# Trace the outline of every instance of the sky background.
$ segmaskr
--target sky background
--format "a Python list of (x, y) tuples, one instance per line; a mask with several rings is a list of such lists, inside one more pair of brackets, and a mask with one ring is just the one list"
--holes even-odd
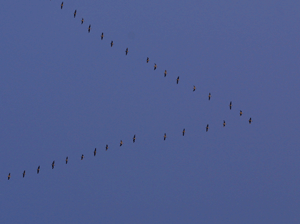
[[(57, 0), (29, 1), (14, 0), (1, 2), (0, 13), (0, 115), (0, 221), (4, 223), (300, 223), (300, 184), (299, 75), (299, 36), (300, 2), (272, 0), (258, 1), (188, 1), (161, 0), (143, 1), (127, 1), (65, 0), (63, 10)], [(40, 174), (36, 175), (36, 168), (41, 165)], [(69, 164), (65, 164), (65, 156), (69, 156)], [(51, 170), (51, 163), (55, 159), (55, 168)], [(132, 143), (132, 138), (135, 133), (137, 142)], [(125, 57), (125, 50), (128, 46), (130, 52)], [(177, 76), (180, 76), (179, 85), (175, 84)], [(96, 146), (97, 150), (96, 158), (92, 155)], [(7, 180), (7, 174), (11, 172), (11, 180)], [(250, 126), (247, 120), (251, 117), (253, 121)], [(186, 131), (184, 138), (181, 131), (184, 127)], [(234, 107), (229, 111), (230, 100)], [(77, 8), (77, 17), (72, 17)], [(99, 39), (104, 31), (104, 40)], [(204, 131), (209, 123), (209, 132)], [(165, 132), (168, 139), (162, 140)], [(86, 157), (80, 161), (81, 153)], [(21, 178), (25, 169), (26, 177)], [(84, 24), (79, 24), (83, 16)], [(91, 23), (91, 33), (87, 32)], [(154, 62), (158, 66), (154, 72)], [(164, 69), (169, 73), (164, 77)], [(221, 125), (226, 120), (226, 128)], [(118, 145), (123, 139), (123, 147)], [(106, 143), (110, 148), (105, 151)], [(208, 102), (209, 92), (212, 96)], [(151, 61), (146, 63), (147, 56)], [(239, 116), (240, 109), (244, 114)]]

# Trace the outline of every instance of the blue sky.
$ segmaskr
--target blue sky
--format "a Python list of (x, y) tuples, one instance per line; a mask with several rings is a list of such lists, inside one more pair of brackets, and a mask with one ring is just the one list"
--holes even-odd
[[(0, 147), (2, 153), (0, 159), (0, 217), (2, 223), (300, 223), (299, 167), (299, 65), (299, 2), (295, 1), (112, 1), (64, 1), (64, 8), (60, 9), (61, 1), (26, 1), (15, 0), (2, 2), (0, 9), (0, 51), (2, 56), (0, 62)], [(41, 165), (40, 174), (36, 175), (36, 168)], [(229, 101), (233, 101), (233, 109), (229, 110)], [(97, 147), (97, 157), (93, 156), (93, 149)], [(65, 156), (69, 156), (69, 164), (65, 164)], [(51, 170), (51, 163), (55, 159), (55, 168)], [(135, 133), (137, 142), (132, 143), (132, 138)], [(247, 121), (251, 116), (253, 122), (250, 126)], [(7, 174), (11, 172), (11, 180), (7, 180)], [(186, 131), (184, 138), (181, 131), (184, 127)], [(72, 17), (76, 8), (78, 16)], [(208, 102), (208, 92), (213, 96)], [(80, 160), (81, 153), (85, 155), (84, 160)], [(104, 40), (99, 39), (104, 31)], [(164, 78), (164, 69), (169, 73)], [(209, 132), (204, 131), (209, 123)], [(168, 139), (162, 140), (165, 132)], [(110, 41), (114, 41), (114, 46), (110, 47)], [(178, 86), (175, 79), (180, 76)], [(244, 116), (238, 116), (241, 109)], [(124, 146), (118, 146), (121, 139)], [(130, 52), (125, 56), (126, 47)], [(26, 177), (21, 178), (25, 169)], [(91, 23), (91, 33), (87, 32)], [(154, 62), (158, 66), (154, 72)], [(221, 125), (226, 120), (226, 128)], [(106, 143), (110, 148), (105, 151)], [(151, 61), (146, 63), (147, 56)]]

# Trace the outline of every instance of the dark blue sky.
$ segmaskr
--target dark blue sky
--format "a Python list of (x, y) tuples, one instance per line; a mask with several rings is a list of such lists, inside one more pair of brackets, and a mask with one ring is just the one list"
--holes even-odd
[[(2, 2), (0, 9), (0, 53), (0, 146), (1, 150), (0, 165), (0, 223), (300, 223), (299, 126), (299, 51), (299, 13), (300, 2), (294, 1), (144, 1), (92, 1), (66, 0), (61, 11), (59, 0), (29, 1), (14, 0)], [(41, 165), (40, 174), (36, 175), (36, 168)], [(233, 101), (233, 109), (229, 110), (229, 101)], [(97, 147), (97, 156), (93, 157), (93, 149)], [(136, 133), (136, 142), (132, 144), (132, 137)], [(65, 156), (69, 156), (69, 164), (65, 164)], [(55, 159), (55, 168), (51, 170), (51, 163)], [(130, 52), (125, 57), (125, 50), (128, 46)], [(177, 76), (180, 76), (179, 85), (175, 84)], [(253, 122), (250, 126), (247, 121), (251, 116)], [(78, 13), (74, 20), (73, 13), (76, 8)], [(22, 178), (22, 171), (26, 169), (26, 177)], [(167, 132), (167, 140), (163, 140), (163, 134)], [(11, 180), (7, 180), (7, 174), (11, 172)], [(186, 131), (184, 138), (181, 131), (184, 127)], [(165, 68), (168, 72), (167, 77), (163, 75)], [(84, 160), (80, 160), (81, 153), (85, 155)], [(209, 91), (213, 97), (208, 101)], [(104, 40), (99, 38), (104, 31)], [(155, 62), (158, 70), (152, 69)], [(209, 132), (204, 131), (209, 123)], [(244, 116), (238, 116), (241, 109)], [(221, 125), (226, 120), (226, 128)], [(123, 139), (123, 147), (118, 145)], [(92, 29), (88, 34), (89, 23)], [(109, 47), (112, 40), (115, 46)], [(80, 25), (82, 16), (85, 21)], [(106, 143), (110, 148), (105, 151)], [(193, 84), (197, 89), (193, 93)], [(151, 61), (146, 63), (147, 56)]]

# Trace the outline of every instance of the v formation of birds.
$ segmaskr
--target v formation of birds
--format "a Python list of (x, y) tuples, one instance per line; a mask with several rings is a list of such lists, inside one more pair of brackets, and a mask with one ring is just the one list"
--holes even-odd
[[(230, 101), (229, 105), (229, 109), (231, 110), (233, 106), (232, 101)], [(41, 167), (39, 165), (37, 168), (37, 174), (41, 173), (40, 172)], [(134, 144), (136, 140), (136, 135), (134, 134), (132, 140)], [(164, 133), (163, 138), (164, 142), (167, 138), (167, 134), (165, 133)], [(89, 34), (91, 31), (91, 24), (90, 24), (87, 30)], [(186, 131), (184, 127), (182, 131), (182, 136), (185, 136), (185, 133)], [(208, 100), (210, 101), (212, 97), (211, 93), (209, 93), (208, 96)], [(65, 159), (65, 164), (68, 164), (69, 159), (68, 156)], [(52, 163), (52, 169), (56, 168), (55, 167), (55, 159)], [(128, 55), (129, 51), (128, 48), (126, 48), (125, 53), (125, 55)], [(250, 117), (248, 121), (249, 124), (253, 123), (252, 122), (252, 118)], [(94, 156), (96, 156), (97, 152), (97, 150), (95, 147), (93, 154), (94, 152)], [(102, 32), (101, 36), (101, 40), (105, 39), (104, 38), (104, 33)], [(157, 64), (155, 62), (154, 64), (154, 70), (158, 69), (157, 68)], [(207, 124), (206, 127), (206, 132), (208, 132), (209, 128), (209, 124)], [(64, 2), (62, 2), (60, 6), (61, 8), (62, 10), (64, 6)], [(23, 174), (23, 178), (25, 178), (26, 172), (26, 170), (24, 170), (22, 176)], [(77, 10), (75, 10), (74, 13), (74, 18), (76, 18), (77, 12)], [(149, 63), (150, 60), (148, 56), (146, 59), (146, 63)], [(176, 84), (179, 84), (179, 75), (176, 80)], [(164, 73), (164, 77), (168, 76), (167, 75), (167, 70), (165, 70)], [(12, 179), (11, 178), (11, 173), (9, 173), (8, 176), (8, 180)], [(226, 125), (226, 123), (224, 119), (223, 121), (223, 127), (227, 126)], [(194, 92), (196, 89), (195, 85), (194, 87), (193, 85), (192, 91)], [(242, 110), (240, 110), (239, 115), (242, 116), (243, 114)], [(107, 151), (109, 147), (108, 146), (106, 143), (105, 150)], [(120, 142), (120, 148), (123, 144), (123, 142), (121, 139)], [(84, 158), (84, 154), (82, 154), (80, 158), (81, 158), (82, 161)], [(85, 23), (84, 22), (84, 18), (81, 19), (81, 24)], [(112, 48), (114, 43), (112, 40), (110, 44)]]

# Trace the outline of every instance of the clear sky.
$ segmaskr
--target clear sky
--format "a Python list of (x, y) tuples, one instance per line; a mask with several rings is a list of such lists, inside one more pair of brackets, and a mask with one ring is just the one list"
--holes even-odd
[[(300, 223), (300, 178), (299, 97), (300, 93), (299, 62), (300, 1), (259, 0), (243, 1), (176, 1), (172, 0), (132, 1), (65, 0), (61, 10), (59, 0), (12, 0), (1, 2), (0, 13), (0, 115), (0, 223), (231, 223)], [(93, 156), (93, 149), (97, 147), (97, 156)], [(55, 159), (55, 168), (51, 170), (51, 163)], [(40, 164), (41, 169), (39, 175), (35, 171)], [(65, 157), (69, 156), (69, 164), (65, 164)], [(7, 180), (7, 174), (11, 172), (11, 180)], [(230, 100), (234, 107), (229, 111)], [(247, 121), (251, 117), (253, 121), (251, 125)], [(135, 133), (136, 143), (131, 141)], [(162, 140), (165, 132), (168, 139)], [(175, 79), (180, 76), (178, 86)], [(26, 177), (21, 178), (25, 169)], [(91, 33), (87, 29), (91, 23)], [(158, 66), (154, 72), (154, 62)], [(209, 131), (204, 130), (209, 123)], [(77, 9), (76, 18), (72, 15)], [(103, 31), (104, 39), (99, 38)], [(123, 147), (118, 146), (122, 139)], [(110, 148), (105, 151), (106, 143)], [(125, 55), (126, 47), (130, 51)], [(86, 157), (80, 160), (82, 153)], [(221, 125), (226, 121), (226, 128)], [(212, 96), (208, 102), (209, 92)], [(240, 109), (244, 115), (239, 116)], [(186, 131), (182, 137), (183, 127)], [(146, 63), (147, 56), (151, 61)]]

